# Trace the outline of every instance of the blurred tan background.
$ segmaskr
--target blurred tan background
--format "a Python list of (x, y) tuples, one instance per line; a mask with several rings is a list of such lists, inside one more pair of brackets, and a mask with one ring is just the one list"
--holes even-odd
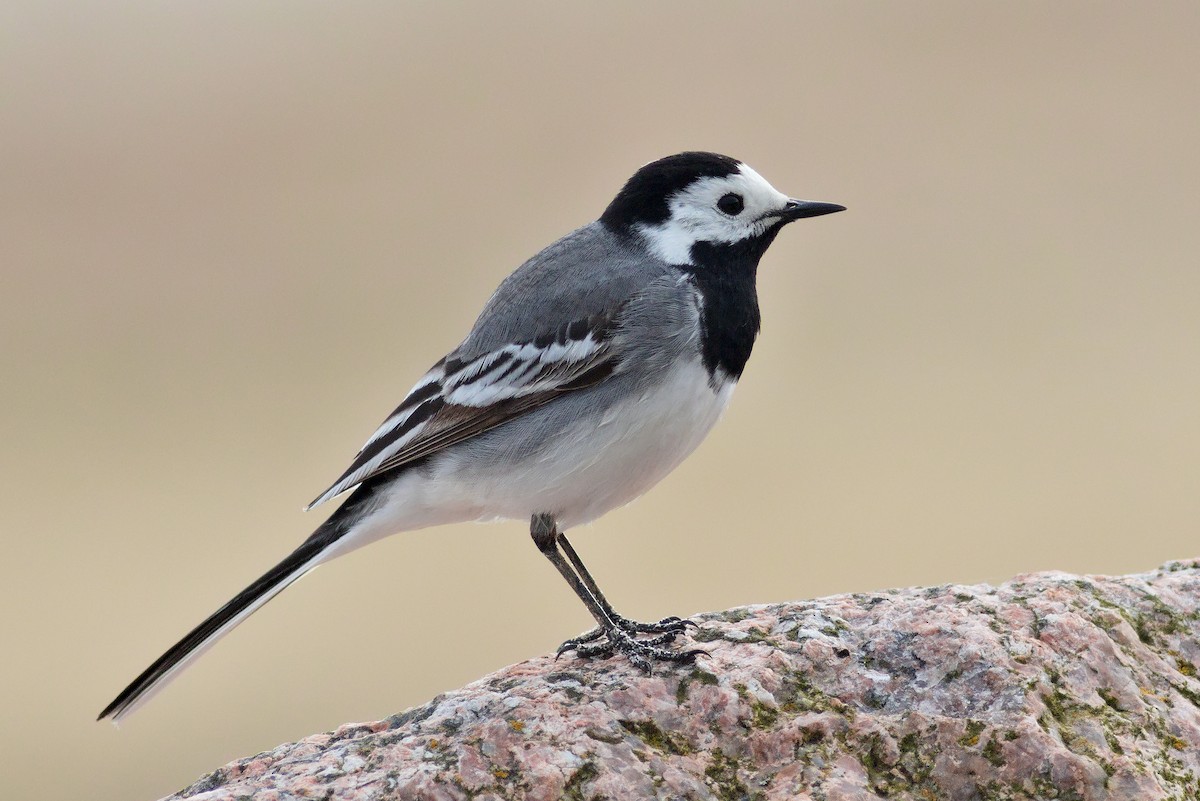
[(9, 798), (154, 799), (228, 760), (349, 721), (380, 718), (554, 646), (590, 624), (585, 611), (531, 543), (523, 523), (434, 529), (391, 539), (317, 571), (237, 630), (118, 731), (92, 718), (122, 686), (179, 636), (293, 547), (327, 512), (301, 513), (427, 366), (458, 341), (499, 279), (540, 247), (596, 215), (639, 164), (681, 149), (714, 149), (747, 160), (785, 193), (846, 204), (849, 212), (792, 226), (766, 257), (759, 280), (765, 327), (729, 415), (698, 453), (648, 497), (580, 532), (574, 541), (620, 610), (642, 618), (917, 583), (1000, 581), (1027, 570), (1127, 573), (1200, 552), (1200, 4), (1183, 3), (867, 3), (548, 5), (172, 3), (60, 5), (29, 0), (0, 6), (0, 449), (4, 719), (0, 761)]

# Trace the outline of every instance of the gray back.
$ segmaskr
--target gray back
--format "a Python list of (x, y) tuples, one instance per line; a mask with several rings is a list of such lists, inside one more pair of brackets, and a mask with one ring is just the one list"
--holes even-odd
[(637, 243), (615, 235), (598, 221), (578, 229), (543, 249), (506, 278), (488, 301), (469, 334), (452, 355), (465, 360), (514, 342), (527, 342), (554, 330), (545, 321), (561, 324), (595, 315), (608, 315), (657, 280), (674, 273), (670, 266), (652, 256)]

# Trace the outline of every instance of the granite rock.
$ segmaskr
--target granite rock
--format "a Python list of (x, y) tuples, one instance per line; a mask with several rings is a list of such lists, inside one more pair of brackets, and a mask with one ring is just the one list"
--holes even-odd
[(312, 798), (497, 801), (501, 799), (829, 799), (1200, 799), (1200, 566), (1200, 562), (1173, 562), (1151, 573), (1114, 578), (1047, 573), (1020, 576), (998, 587), (950, 585), (838, 596), (808, 601), (747, 607), (700, 615), (693, 636), (712, 654), (691, 667), (665, 668), (645, 677), (621, 661), (541, 657), (508, 668), (382, 721), (347, 725), (229, 764), (171, 797), (203, 801)]

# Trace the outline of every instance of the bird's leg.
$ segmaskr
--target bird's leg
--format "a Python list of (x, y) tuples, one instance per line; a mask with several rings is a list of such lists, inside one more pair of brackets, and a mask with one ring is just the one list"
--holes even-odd
[[(568, 650), (575, 650), (580, 657), (607, 656), (618, 650), (636, 667), (647, 673), (651, 672), (651, 660), (690, 662), (705, 652), (701, 650), (671, 651), (657, 646), (672, 642), (689, 624), (676, 618), (668, 618), (654, 624), (640, 624), (622, 617), (613, 610), (571, 545), (559, 531), (552, 515), (535, 513), (531, 520), (531, 536), (539, 549), (564, 577), (598, 623), (597, 628), (581, 636), (564, 642), (558, 651), (559, 655)], [(635, 636), (639, 633), (657, 633), (656, 637), (640, 640)]]
[(539, 550), (559, 571), (596, 620), (602, 630), (612, 629), (616, 625), (581, 579), (567, 563), (559, 552), (557, 542), (559, 536), (556, 523), (552, 516), (544, 514), (534, 514), (531, 520), (531, 536)]
[(625, 618), (615, 611), (602, 592), (564, 533), (559, 532), (557, 536), (559, 547), (573, 566), (585, 585), (613, 623), (631, 633), (651, 633), (671, 635), (661, 641), (670, 642), (689, 626), (696, 626), (694, 622), (671, 616), (653, 623), (642, 623)]

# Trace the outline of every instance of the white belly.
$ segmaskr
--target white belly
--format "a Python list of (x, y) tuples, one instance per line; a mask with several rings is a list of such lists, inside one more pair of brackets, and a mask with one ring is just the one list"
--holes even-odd
[(735, 383), (730, 381), (714, 392), (707, 373), (699, 364), (675, 368), (657, 388), (609, 409), (597, 426), (580, 425), (569, 432), (561, 448), (511, 478), (517, 504), (506, 504), (501, 517), (527, 517), (535, 510), (554, 514), (563, 528), (581, 525), (633, 500), (654, 486), (691, 454), (718, 421), (731, 396)]
[(346, 545), (352, 548), (391, 533), (445, 523), (474, 520), (527, 519), (534, 513), (552, 513), (564, 529), (589, 522), (610, 510), (631, 502), (661, 480), (697, 447), (719, 419), (732, 394), (735, 382), (727, 381), (714, 392), (707, 373), (699, 363), (677, 365), (654, 388), (609, 407), (600, 419), (582, 419), (559, 434), (554, 446), (500, 468), (478, 469), (468, 457), (444, 459), (432, 472), (410, 471), (394, 484), (381, 506), (358, 525)]

